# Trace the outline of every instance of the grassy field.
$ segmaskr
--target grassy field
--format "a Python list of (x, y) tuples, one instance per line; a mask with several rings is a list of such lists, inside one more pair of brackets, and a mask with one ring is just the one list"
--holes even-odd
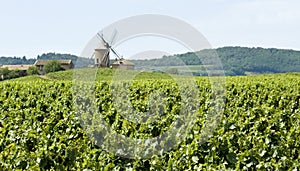
[[(120, 71), (115, 69), (104, 68), (96, 70), (89, 68), (80, 69), (76, 70), (69, 70), (52, 73), (47, 74), (43, 76), (35, 75), (31, 76), (27, 76), (9, 80), (5, 81), (28, 81), (45, 80), (52, 81), (56, 80), (67, 81), (71, 81), (75, 79), (75, 73), (79, 78), (81, 73), (83, 76), (87, 73), (93, 73), (91, 80), (100, 81), (111, 81), (115, 77), (116, 73), (123, 75), (134, 75), (133, 80), (158, 80), (173, 79), (173, 77), (187, 78), (189, 79), (208, 78), (205, 76), (195, 76), (192, 78), (188, 75), (182, 75), (182, 76), (174, 74), (163, 72), (159, 72), (160, 69), (162, 71), (166, 69), (159, 68), (155, 71), (138, 71), (124, 70)], [(280, 74), (262, 74), (258, 75), (254, 74), (249, 74), (248, 78), (262, 78), (277, 77), (279, 79), (286, 75), (291, 76), (299, 76), (299, 73), (282, 73)], [(182, 68), (182, 72), (183, 71), (188, 68), (191, 71), (198, 71), (199, 67), (204, 67), (199, 65), (200, 66), (193, 65), (195, 66), (173, 66), (167, 67), (168, 69), (177, 68)], [(239, 78), (243, 78), (246, 76), (227, 76), (226, 79)]]
[(71, 81), (77, 77), (82, 78), (82, 77), (86, 77), (87, 73), (90, 73), (93, 78), (91, 78), (91, 80), (100, 81), (110, 81), (117, 75), (125, 75), (130, 76), (134, 75), (134, 80), (155, 80), (172, 79), (172, 77), (178, 77), (178, 75), (169, 74), (160, 72), (151, 71), (147, 71), (143, 72), (139, 71), (124, 70), (120, 71), (115, 69), (104, 68), (96, 70), (91, 68), (86, 68), (82, 69), (72, 70), (61, 71), (53, 73), (50, 73), (43, 76), (36, 75), (23, 77), (9, 80), (6, 81), (27, 81), (44, 80), (54, 81), (53, 80)]

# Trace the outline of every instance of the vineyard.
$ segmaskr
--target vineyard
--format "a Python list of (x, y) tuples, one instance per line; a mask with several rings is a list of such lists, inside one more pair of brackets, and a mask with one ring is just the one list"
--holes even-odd
[[(171, 149), (160, 154), (137, 158), (126, 158), (126, 150), (120, 156), (102, 148), (100, 144), (113, 143), (118, 140), (111, 139), (98, 143), (106, 137), (95, 138), (89, 136), (92, 131), (101, 132), (107, 129), (100, 126), (93, 130), (88, 131), (87, 125), (96, 124), (98, 119), (103, 119), (110, 128), (116, 133), (133, 139), (155, 137), (167, 132), (179, 116), (182, 109), (186, 104), (176, 83), (172, 78), (158, 74), (151, 79), (150, 75), (144, 80), (145, 75), (131, 82), (121, 81), (115, 86), (126, 87), (128, 91), (120, 95), (128, 98), (132, 108), (126, 116), (137, 114), (143, 112), (157, 112), (152, 121), (145, 119), (141, 124), (129, 120), (123, 115), (125, 106), (120, 99), (113, 99), (111, 85), (112, 76), (108, 76), (104, 79), (97, 75), (97, 81), (92, 88), (95, 93), (94, 100), (82, 100), (80, 96), (74, 95), (74, 87), (72, 81), (72, 73), (60, 72), (56, 75), (48, 75), (49, 80), (45, 80), (32, 76), (30, 80), (23, 79), (0, 82), (0, 170), (134, 170), (219, 170), (223, 169), (250, 170), (300, 170), (300, 74), (297, 73), (226, 78), (226, 93), (222, 99), (225, 105), (223, 113), (217, 119), (217, 124), (211, 136), (203, 141), (202, 129), (208, 124), (207, 114), (211, 107), (210, 99), (213, 94), (207, 77), (195, 77), (197, 88), (196, 92), (185, 90), (192, 98), (196, 94), (198, 99), (194, 99), (197, 107), (192, 109), (197, 117), (193, 122), (191, 129), (185, 131), (185, 137)], [(156, 97), (150, 95), (157, 91), (161, 93)], [(95, 104), (97, 116), (93, 110), (89, 111)], [(89, 87), (83, 86), (79, 89), (92, 89)], [(80, 113), (84, 109), (89, 110), (84, 114)], [(163, 144), (154, 144), (154, 149)], [(186, 87), (190, 86), (185, 82)], [(165, 79), (156, 79), (161, 77)]]

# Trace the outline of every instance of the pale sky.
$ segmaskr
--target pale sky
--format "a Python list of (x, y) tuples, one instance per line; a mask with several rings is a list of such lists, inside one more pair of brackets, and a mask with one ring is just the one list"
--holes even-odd
[[(197, 0), (129, 0), (125, 1), (109, 0), (107, 1), (97, 0), (0, 0), (0, 56), (25, 56), (28, 58), (35, 58), (39, 54), (50, 52), (65, 53), (69, 53), (79, 55), (89, 40), (101, 29), (114, 22), (127, 17), (144, 14), (159, 14), (166, 15), (177, 18), (186, 22), (199, 30), (210, 43), (213, 48), (227, 46), (270, 47), (300, 50), (300, 1), (296, 0), (209, 0), (205, 1)], [(126, 54), (123, 48), (119, 50)], [(142, 47), (140, 43), (137, 47)]]

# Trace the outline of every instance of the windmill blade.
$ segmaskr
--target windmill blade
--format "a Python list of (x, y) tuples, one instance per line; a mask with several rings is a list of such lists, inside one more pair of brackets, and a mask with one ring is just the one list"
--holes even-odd
[[(92, 60), (94, 58), (95, 54), (95, 52), (93, 52), (89, 59), (88, 64), (89, 65), (93, 65), (91, 64), (90, 64), (90, 60)], [(95, 63), (94, 61), (93, 63)]]
[(112, 33), (111, 42), (110, 40), (110, 44), (111, 46), (116, 39), (117, 35), (117, 33), (118, 33), (116, 29), (114, 29), (114, 32)]
[(120, 59), (121, 59), (120, 55), (115, 51), (117, 50), (114, 50), (111, 46), (110, 48), (115, 55)]
[(110, 48), (110, 46), (106, 40), (104, 39), (103, 35), (100, 35), (102, 34), (97, 33), (97, 38), (101, 41), (102, 40), (107, 48)]
[(104, 55), (102, 59), (101, 63), (104, 63), (106, 67), (109, 67), (109, 51), (107, 51)]
[[(97, 38), (101, 41), (103, 41), (107, 49), (111, 50), (117, 57), (117, 58), (121, 59), (122, 57), (118, 54), (116, 50), (112, 48), (111, 44), (110, 44), (104, 39), (103, 34), (97, 33)], [(111, 42), (113, 42), (115, 39), (117, 35), (117, 30), (115, 29), (113, 33)]]
[(105, 52), (105, 53), (102, 58), (101, 62), (105, 61), (106, 58), (109, 57), (109, 51)]
[(94, 58), (95, 54), (95, 52), (93, 52), (89, 59), (90, 60), (92, 60)]
[(91, 59), (94, 57), (95, 53), (96, 52), (93, 52), (90, 58)]

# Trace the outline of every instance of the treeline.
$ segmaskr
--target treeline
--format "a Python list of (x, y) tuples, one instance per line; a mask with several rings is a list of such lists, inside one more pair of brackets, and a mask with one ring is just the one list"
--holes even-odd
[(77, 60), (78, 56), (69, 54), (52, 53), (47, 53), (45, 54), (39, 55), (37, 56), (37, 60), (72, 60), (72, 62), (75, 62)]
[(15, 70), (10, 70), (6, 67), (2, 68), (0, 68), (0, 81), (10, 79), (16, 78), (28, 75), (33, 75), (38, 74), (38, 71), (36, 67), (34, 66), (30, 66), (32, 67), (29, 67), (27, 71), (17, 69)]
[[(254, 74), (269, 73), (300, 72), (300, 51), (286, 50), (271, 48), (268, 49), (260, 48), (234, 47), (222, 47), (224, 48), (213, 49), (209, 49), (196, 52), (189, 52), (184, 54), (180, 54), (169, 56), (164, 56), (158, 59), (142, 60), (132, 60), (138, 67), (149, 66), (171, 66), (194, 65), (203, 65), (205, 60), (206, 68), (209, 69), (213, 69), (214, 66), (209, 66), (211, 58), (211, 56), (218, 56), (222, 63), (226, 75), (245, 75), (249, 72)], [(205, 71), (200, 70), (197, 72), (193, 71), (193, 75), (205, 75)]]
[(8, 70), (8, 68), (0, 68), (0, 81), (8, 79), (11, 79), (20, 77), (24, 75), (23, 71), (17, 70)]
[(31, 59), (27, 59), (26, 56), (20, 57), (0, 57), (0, 65), (12, 65), (29, 64), (34, 64), (36, 60), (72, 60), (72, 62), (77, 62), (75, 61), (79, 58), (75, 55), (68, 54), (52, 53), (44, 53), (46, 54), (38, 55), (35, 59), (29, 58)]
[(227, 47), (223, 48), (216, 49), (219, 56), (222, 61), (225, 71), (231, 71), (235, 75), (244, 75), (248, 72), (257, 73), (275, 73), (296, 72), (300, 72), (300, 51), (289, 50), (285, 50), (272, 48), (267, 49), (261, 48), (256, 48), (234, 47)]
[[(10, 79), (16, 78), (28, 75), (34, 75), (41, 74), (41, 72), (39, 72), (37, 67), (33, 65), (26, 70), (22, 70), (18, 69), (11, 70), (7, 67), (1, 67), (0, 70), (0, 81)], [(43, 70), (44, 73), (48, 73), (60, 71), (64, 70), (65, 69), (61, 67), (60, 63), (56, 60), (52, 60), (50, 61), (44, 65)]]
[(76, 68), (80, 68), (92, 65), (94, 64), (94, 59), (81, 58), (75, 55), (69, 54), (50, 53), (45, 53), (47, 54), (38, 55), (37, 58), (39, 60), (72, 60), (72, 61)]
[(32, 64), (37, 60), (35, 59), (27, 59), (26, 56), (22, 56), (24, 57), (0, 57), (0, 65), (11, 65), (26, 64)]

